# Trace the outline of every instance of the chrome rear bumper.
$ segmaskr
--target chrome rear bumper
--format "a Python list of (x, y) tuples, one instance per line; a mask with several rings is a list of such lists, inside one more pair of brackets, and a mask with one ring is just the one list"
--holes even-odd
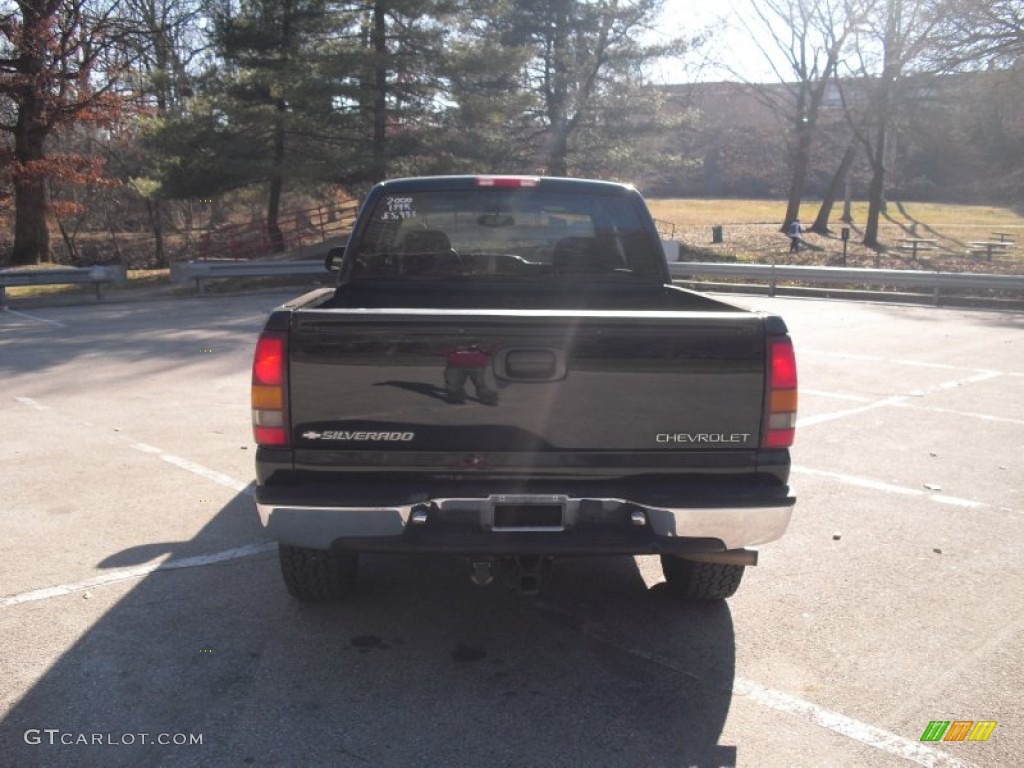
[(514, 551), (518, 541), (527, 551), (570, 554), (583, 551), (636, 552), (671, 552), (686, 548), (684, 542), (707, 541), (702, 551), (735, 550), (780, 539), (789, 524), (795, 497), (788, 493), (770, 500), (713, 506), (660, 507), (620, 498), (597, 498), (542, 494), (491, 495), (478, 498), (434, 498), (410, 504), (355, 507), (256, 502), (261, 520), (269, 536), (289, 544), (317, 548), (339, 547), (375, 551)]

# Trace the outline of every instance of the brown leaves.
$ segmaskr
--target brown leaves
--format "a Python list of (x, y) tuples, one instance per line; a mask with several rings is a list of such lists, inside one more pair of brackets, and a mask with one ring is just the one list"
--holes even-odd
[(6, 14), (0, 21), (0, 33), (5, 43), (2, 47), (6, 55), (0, 59), (0, 94), (8, 95), (20, 111), (29, 112), (41, 130), (48, 133), (58, 126), (82, 121), (109, 125), (123, 118), (124, 100), (112, 89), (126, 64), (123, 56), (116, 55), (119, 34), (113, 17), (103, 12), (89, 11), (80, 0), (19, 0), (20, 19), (16, 13)]
[[(40, 178), (47, 179), (51, 185), (64, 185), (112, 187), (120, 183), (104, 176), (104, 162), (102, 158), (71, 153), (55, 154), (40, 160), (25, 162), (18, 162), (10, 150), (0, 150), (0, 186), (13, 185)], [(53, 200), (52, 205), (58, 216), (82, 212), (80, 205)], [(57, 208), (62, 206), (76, 208), (63, 213)]]

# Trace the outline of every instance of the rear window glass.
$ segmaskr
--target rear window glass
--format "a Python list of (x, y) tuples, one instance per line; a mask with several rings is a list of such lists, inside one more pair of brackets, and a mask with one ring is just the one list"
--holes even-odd
[(637, 205), (629, 198), (605, 195), (552, 193), (539, 189), (456, 190), (382, 194), (370, 215), (370, 222), (356, 247), (352, 273), (353, 278), (432, 278), (510, 276), (553, 278), (565, 276), (604, 278), (657, 277), (660, 273), (661, 245), (648, 233)]

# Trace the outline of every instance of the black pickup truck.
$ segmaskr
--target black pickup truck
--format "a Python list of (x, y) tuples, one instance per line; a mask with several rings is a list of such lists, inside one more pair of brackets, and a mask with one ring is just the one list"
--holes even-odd
[(633, 187), (598, 181), (536, 177), (467, 176), (402, 179), (378, 184), (364, 202), (346, 248), (331, 251), (327, 267), (340, 273), (336, 287), (312, 291), (273, 311), (256, 345), (252, 383), (258, 510), (268, 534), (278, 540), (283, 577), (290, 592), (301, 600), (339, 599), (353, 588), (360, 553), (441, 553), (466, 557), (474, 582), (509, 581), (525, 593), (538, 592), (555, 556), (659, 554), (669, 589), (684, 599), (720, 599), (731, 596), (758, 553), (746, 548), (774, 540), (785, 532), (795, 500), (788, 483), (797, 398), (796, 364), (784, 321), (672, 286), (660, 238), (642, 197)]

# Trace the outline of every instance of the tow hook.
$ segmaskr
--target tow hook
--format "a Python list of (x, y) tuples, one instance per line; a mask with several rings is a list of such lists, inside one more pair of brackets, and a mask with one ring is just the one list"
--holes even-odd
[(477, 558), (469, 560), (469, 568), (471, 581), (478, 586), (488, 586), (494, 581), (495, 575), (495, 562), (494, 558)]

